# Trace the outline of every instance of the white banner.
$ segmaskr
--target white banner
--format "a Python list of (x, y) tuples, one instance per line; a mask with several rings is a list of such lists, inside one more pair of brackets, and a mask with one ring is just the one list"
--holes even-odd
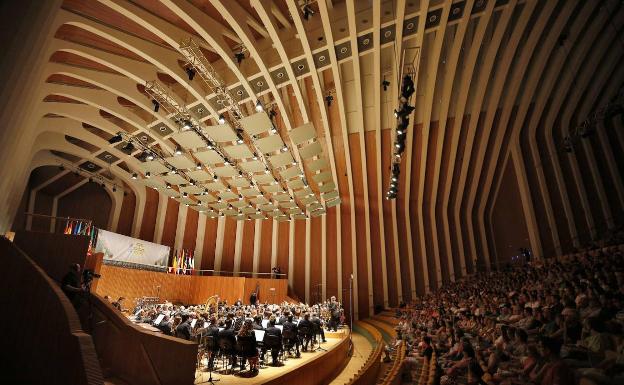
[(144, 265), (157, 266), (166, 268), (170, 251), (170, 247), (130, 237), (100, 229), (98, 233), (97, 244), (94, 252), (102, 252), (104, 255), (104, 260), (116, 263), (131, 263)]

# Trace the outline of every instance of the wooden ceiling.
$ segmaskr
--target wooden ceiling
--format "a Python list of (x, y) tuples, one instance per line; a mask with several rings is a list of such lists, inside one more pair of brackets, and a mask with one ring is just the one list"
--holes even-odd
[[(187, 81), (179, 41), (191, 37), (200, 44), (206, 56), (231, 90), (241, 87), (251, 96), (241, 101), (244, 111), (252, 111), (257, 99), (276, 105), (280, 133), (312, 121), (329, 162), (342, 202), (331, 216), (340, 226), (342, 273), (358, 271), (360, 285), (374, 286), (374, 259), (400, 255), (393, 273), (384, 273), (404, 299), (475, 270), (478, 266), (489, 267), (495, 260), (486, 225), (512, 152), (529, 150), (529, 141), (559, 147), (563, 136), (547, 126), (564, 115), (563, 126), (586, 118), (579, 112), (562, 105), (589, 96), (593, 107), (606, 93), (610, 78), (622, 85), (622, 29), (624, 13), (622, 1), (538, 0), (465, 0), (311, 1), (312, 15), (305, 21), (298, 0), (65, 0), (58, 15), (57, 50), (50, 59), (48, 111), (113, 134), (118, 129), (150, 135), (162, 148), (173, 149), (176, 143), (157, 132), (165, 119), (152, 111), (150, 100), (142, 91), (146, 81), (160, 79), (191, 110), (207, 106), (213, 96), (199, 80)], [(413, 114), (401, 163), (398, 200), (384, 200), (389, 180), (400, 74), (417, 67)], [(528, 241), (534, 250), (547, 250), (536, 215), (527, 215)], [(111, 146), (106, 148), (133, 172), (138, 170), (137, 162)], [(583, 70), (591, 64), (611, 75), (594, 79)], [(129, 173), (118, 168), (115, 175), (132, 185)], [(245, 58), (239, 66), (234, 56), (244, 46)], [(85, 129), (70, 135), (86, 142)], [(215, 117), (208, 114), (202, 120), (215, 125)], [(518, 180), (528, 184), (527, 176), (517, 175)], [(77, 105), (81, 110), (65, 108), (65, 104)], [(308, 178), (315, 173), (306, 168)]]

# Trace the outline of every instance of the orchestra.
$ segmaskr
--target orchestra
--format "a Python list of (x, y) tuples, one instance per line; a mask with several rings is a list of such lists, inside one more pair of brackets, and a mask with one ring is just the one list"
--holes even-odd
[(229, 305), (217, 295), (208, 298), (205, 304), (188, 306), (176, 305), (169, 302), (157, 303), (152, 299), (139, 299), (130, 319), (135, 322), (166, 334), (189, 340), (193, 340), (199, 343), (199, 361), (206, 359), (208, 368), (213, 371), (216, 356), (225, 357), (228, 362), (226, 367), (245, 369), (248, 362), (251, 371), (258, 371), (258, 367), (265, 363), (266, 353), (270, 353), (271, 365), (278, 366), (280, 353), (296, 358), (300, 357), (300, 351), (306, 352), (325, 342), (325, 330), (337, 331), (344, 321), (342, 305), (333, 296), (327, 301), (313, 305), (284, 302), (280, 304), (258, 303), (258, 287), (250, 297), (250, 305), (245, 304), (239, 299), (233, 305)]

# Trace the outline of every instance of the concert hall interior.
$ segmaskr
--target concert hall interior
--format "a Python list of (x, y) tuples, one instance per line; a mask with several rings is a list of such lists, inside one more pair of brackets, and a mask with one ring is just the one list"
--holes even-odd
[(1, 384), (123, 385), (250, 384), (337, 385), (469, 384), (480, 385), (610, 385), (624, 382), (624, 0), (4, 0), (0, 2), (0, 90), (0, 286), (0, 303), (7, 312), (0, 358)]

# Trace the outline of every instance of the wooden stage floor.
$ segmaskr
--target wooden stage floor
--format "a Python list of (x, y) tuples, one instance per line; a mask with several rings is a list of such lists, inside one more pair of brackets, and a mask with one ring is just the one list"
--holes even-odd
[[(324, 351), (312, 352), (301, 352), (301, 358), (289, 358), (279, 367), (275, 367), (269, 366), (261, 368), (258, 373), (251, 377), (247, 377), (252, 375), (249, 371), (249, 366), (247, 363), (247, 369), (240, 374), (236, 368), (233, 374), (223, 374), (219, 371), (212, 374), (213, 379), (219, 379), (218, 385), (232, 385), (236, 384), (251, 385), (262, 384), (275, 379), (286, 373), (293, 371), (325, 353)], [(337, 345), (342, 339), (340, 332), (335, 334), (326, 332), (326, 343), (321, 344), (321, 347), (328, 350)], [(209, 373), (203, 371), (207, 363), (204, 359), (202, 370), (196, 372), (196, 377), (195, 384), (207, 383), (209, 377)], [(267, 352), (266, 358), (270, 363), (270, 352)], [(344, 336), (348, 336), (346, 330)]]

